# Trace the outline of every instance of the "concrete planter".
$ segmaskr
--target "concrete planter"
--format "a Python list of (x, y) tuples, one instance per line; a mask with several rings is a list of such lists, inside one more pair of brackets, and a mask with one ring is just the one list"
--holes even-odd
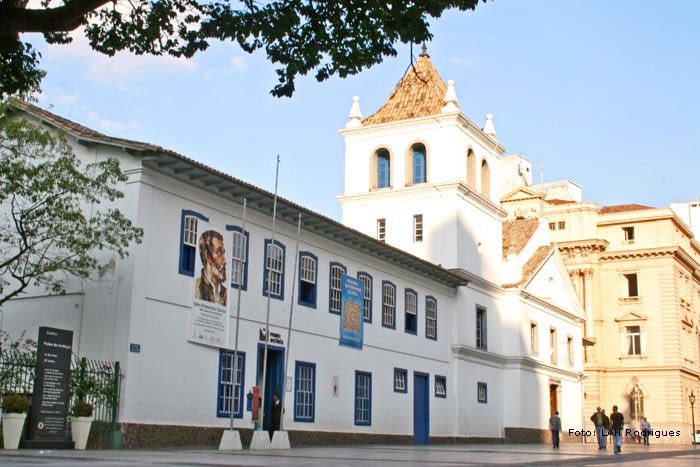
[(91, 426), (93, 419), (92, 417), (71, 417), (71, 426), (72, 440), (74, 441), (76, 450), (85, 450), (87, 443)]
[(4, 413), (2, 416), (2, 429), (4, 444), (4, 449), (17, 450), (26, 418), (26, 413)]

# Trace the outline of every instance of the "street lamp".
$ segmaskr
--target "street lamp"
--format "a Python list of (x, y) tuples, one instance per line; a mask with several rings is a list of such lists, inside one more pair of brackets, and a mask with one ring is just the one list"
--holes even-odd
[(694, 414), (694, 410), (695, 396), (693, 391), (692, 390), (689, 396), (689, 401), (691, 406), (692, 428), (692, 436), (691, 441), (695, 449), (696, 446), (695, 439), (695, 427)]

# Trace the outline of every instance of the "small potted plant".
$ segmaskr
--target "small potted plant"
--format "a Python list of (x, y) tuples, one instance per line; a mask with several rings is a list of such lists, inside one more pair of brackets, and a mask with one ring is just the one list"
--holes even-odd
[(2, 405), (3, 412), (2, 419), (2, 430), (5, 449), (10, 449), (17, 450), (26, 418), (26, 412), (28, 405), (28, 401), (23, 395), (10, 393), (3, 396)]
[(71, 415), (71, 431), (76, 450), (84, 450), (86, 447), (93, 418), (93, 405), (83, 400), (77, 400), (73, 406)]

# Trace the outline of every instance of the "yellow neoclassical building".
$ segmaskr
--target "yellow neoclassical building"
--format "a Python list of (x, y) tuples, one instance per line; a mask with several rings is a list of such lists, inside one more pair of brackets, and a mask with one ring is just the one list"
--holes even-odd
[[(516, 189), (502, 199), (502, 205), (513, 218), (545, 217), (553, 243), (558, 246), (585, 311), (584, 413), (592, 414), (599, 405), (609, 414), (612, 406), (617, 404), (630, 428), (637, 428), (642, 417), (647, 417), (653, 429), (663, 432), (656, 443), (690, 443), (693, 419), (690, 394), (698, 396), (694, 409), (700, 404), (700, 339), (698, 317), (700, 306), (700, 245), (684, 222), (669, 208), (653, 208), (635, 204), (599, 207), (596, 203), (581, 201), (581, 188), (573, 182), (566, 181)], [(590, 429), (591, 423), (586, 416), (582, 422)], [(696, 409), (695, 424), (700, 427)]]

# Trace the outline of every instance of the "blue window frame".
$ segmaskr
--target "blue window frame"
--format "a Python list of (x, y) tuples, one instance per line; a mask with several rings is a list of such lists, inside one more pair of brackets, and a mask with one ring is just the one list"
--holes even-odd
[(390, 155), (388, 151), (384, 149), (382, 149), (377, 152), (377, 188), (385, 188), (390, 186)]
[(382, 326), (387, 328), (396, 329), (395, 308), (396, 310), (396, 286), (392, 283), (388, 281), (382, 281)]
[(486, 404), (487, 402), (487, 383), (482, 382), (478, 382), (477, 385), (477, 399), (479, 403), (483, 403)]
[(394, 392), (403, 393), (407, 393), (408, 380), (407, 376), (408, 374), (406, 369), (394, 368)]
[(371, 376), (371, 372), (355, 371), (355, 384), (354, 425), (371, 426), (372, 385)]
[(336, 262), (330, 262), (329, 281), (329, 313), (340, 314), (342, 301), (342, 275), (346, 273), (347, 270), (345, 266)]
[(424, 144), (415, 144), (412, 149), (413, 151), (413, 182), (414, 184), (426, 182), (426, 152)]
[(367, 323), (372, 323), (372, 287), (373, 281), (372, 276), (365, 272), (358, 272), (357, 277), (363, 282), (364, 286), (364, 300), (363, 305), (364, 321)]
[(316, 365), (313, 363), (297, 361), (295, 365), (295, 381), (294, 404), (294, 421), (298, 422), (313, 423), (315, 420), (315, 387)]
[(298, 304), (316, 309), (317, 299), (317, 276), (318, 258), (310, 252), (303, 251), (299, 253), (299, 285)]
[(443, 376), (435, 375), (435, 397), (440, 398), (446, 398), (447, 389), (446, 378), (447, 377)]
[(426, 338), (430, 339), (437, 340), (437, 302), (435, 298), (431, 296), (427, 296), (425, 301), (426, 319), (426, 330), (425, 332)]
[(417, 335), (417, 329), (418, 297), (416, 292), (411, 289), (405, 289), (405, 332), (410, 334)]
[(237, 357), (238, 361), (234, 377), (234, 351), (226, 349), (220, 349), (218, 381), (217, 408), (217, 417), (231, 417), (232, 395), (235, 399), (234, 406), (234, 418), (242, 418), (243, 414), (243, 395), (245, 368), (245, 352), (237, 351)]
[(475, 338), (475, 343), (477, 348), (485, 350), (487, 349), (487, 330), (486, 326), (487, 324), (486, 309), (477, 305), (476, 311)]
[(194, 277), (195, 257), (197, 242), (197, 221), (200, 219), (208, 223), (208, 218), (194, 211), (188, 210), (182, 210), (181, 219), (180, 246), (179, 269), (179, 274)]
[(242, 228), (238, 226), (228, 225), (226, 227), (227, 231), (231, 231), (233, 239), (232, 246), (231, 287), (236, 288), (241, 287), (241, 290), (247, 290), (248, 261), (249, 241), (249, 232), (243, 232)]
[[(269, 291), (271, 298), (284, 300), (285, 245), (275, 239), (274, 246), (269, 239), (265, 239), (264, 245), (265, 247), (263, 275), (263, 295), (267, 296)], [(269, 289), (268, 288), (268, 276), (270, 280)]]

